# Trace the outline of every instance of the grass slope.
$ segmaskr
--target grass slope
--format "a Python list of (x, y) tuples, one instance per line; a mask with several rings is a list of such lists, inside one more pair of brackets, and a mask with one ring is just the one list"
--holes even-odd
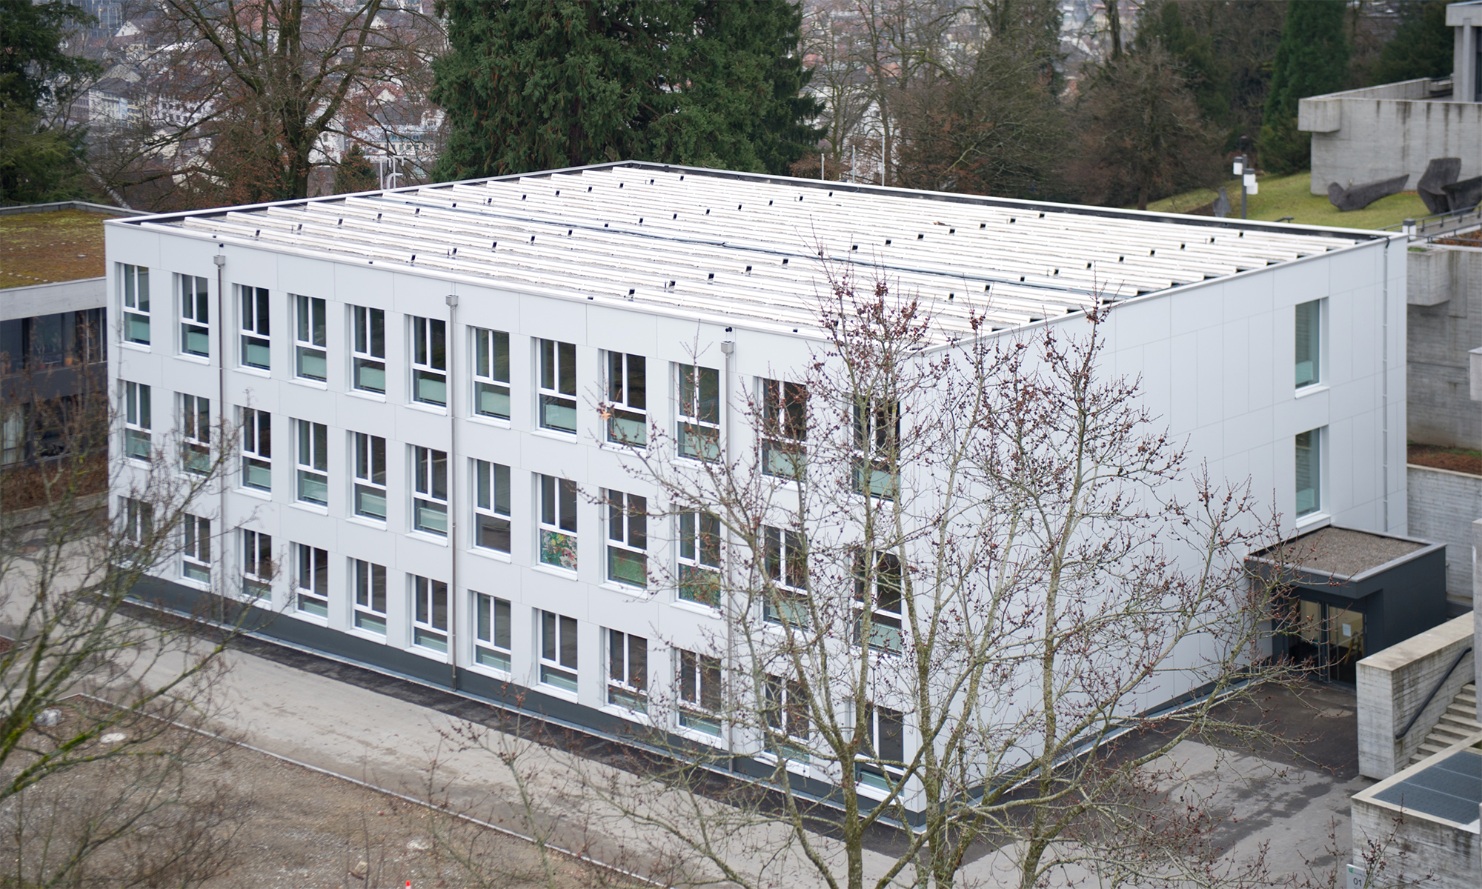
[[(1302, 172), (1287, 177), (1262, 177), (1259, 182), (1259, 193), (1249, 197), (1248, 218), (1255, 220), (1274, 221), (1282, 217), (1294, 217), (1289, 221), (1300, 224), (1365, 229), (1376, 229), (1427, 215), (1428, 211), (1415, 192), (1404, 192), (1381, 199), (1361, 210), (1344, 213), (1332, 205), (1325, 195), (1309, 194), (1310, 173)], [(1151, 203), (1148, 210), (1164, 212), (1189, 212), (1213, 202), (1217, 193), (1211, 189), (1202, 189)], [(1232, 207), (1232, 216), (1239, 218), (1240, 194), (1236, 181), (1232, 178), (1226, 188)]]

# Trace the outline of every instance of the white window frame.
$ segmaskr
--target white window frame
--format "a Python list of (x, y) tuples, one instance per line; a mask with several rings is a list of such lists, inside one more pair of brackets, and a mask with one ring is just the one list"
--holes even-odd
[(323, 383), (327, 381), (328, 360), (327, 349), (327, 307), (325, 299), (298, 294), (290, 294), (294, 307), (294, 374), (296, 378)]
[(646, 446), (648, 426), (646, 357), (639, 355), (613, 351), (605, 352), (607, 377), (607, 400), (602, 409), (606, 441), (622, 445), (641, 448)]
[(808, 589), (806, 540), (800, 532), (764, 524), (764, 570), (771, 587), (763, 602), (763, 617), (767, 622), (803, 627), (808, 626), (810, 619), (807, 601)]
[(471, 328), (474, 343), (472, 377), (473, 415), (508, 421), (511, 417), (510, 354), (510, 338), (507, 332), (481, 328)]
[[(676, 416), (676, 446), (679, 456), (706, 461), (714, 461), (720, 458), (721, 399), (719, 370), (694, 364), (675, 364), (678, 402)], [(713, 400), (707, 397), (707, 390), (713, 389)]]
[(385, 313), (383, 309), (351, 305), (351, 387), (356, 390), (385, 395), (386, 389)]
[(208, 278), (177, 273), (175, 277), (176, 289), (180, 310), (180, 353), (210, 359), (209, 293)]
[[(295, 434), (295, 461), (296, 467), (294, 493), (296, 501), (327, 508), (329, 485), (328, 462), (328, 429), (326, 425), (304, 420), (294, 420)], [(310, 495), (317, 489), (318, 498)]]
[[(1296, 519), (1300, 521), (1323, 513), (1323, 482), (1326, 427), (1321, 427), (1296, 434), (1294, 441), (1294, 512)], [(1309, 488), (1303, 489), (1302, 484), (1304, 473), (1308, 476)], [(1304, 503), (1303, 490), (1311, 490), (1310, 499)]]
[[(896, 554), (876, 551), (868, 564), (863, 550), (855, 554), (856, 613), (855, 641), (874, 650), (896, 654), (902, 652), (904, 627), (903, 598), (905, 594), (905, 574)], [(869, 628), (864, 626), (868, 614)], [(893, 577), (894, 583), (888, 581)]]
[(418, 575), (410, 575), (410, 584), (412, 603), (412, 645), (445, 654), (447, 649), (449, 604), (447, 583)]
[[(1326, 299), (1318, 299), (1297, 304), (1294, 309), (1294, 370), (1295, 388), (1299, 390), (1322, 384), (1324, 380), (1322, 361)], [(1307, 334), (1304, 344), (1303, 332)]]
[(578, 514), (578, 489), (575, 481), (538, 474), (538, 557), (542, 564), (573, 571), (577, 569)]
[(678, 565), (676, 594), (679, 600), (715, 608), (719, 608), (722, 579), (721, 566), (721, 550), (722, 538), (719, 518), (712, 513), (701, 511), (684, 511), (675, 519), (678, 532), (677, 560)]
[(412, 449), (413, 490), (412, 525), (414, 530), (446, 538), (448, 533), (449, 508), (448, 489), (449, 465), (447, 452), (414, 445)]
[(765, 723), (770, 737), (768, 746), (774, 754), (790, 760), (808, 761), (811, 743), (811, 719), (809, 695), (805, 683), (795, 678), (787, 678), (765, 673), (763, 680), (762, 700)]
[[(869, 703), (866, 719), (867, 736), (864, 740), (863, 751), (856, 757), (855, 770), (856, 779), (861, 784), (876, 790), (888, 792), (904, 776), (903, 765), (892, 765), (887, 763), (905, 763), (905, 716), (903, 712)], [(884, 730), (886, 721), (891, 723), (898, 729), (892, 736), (887, 736)]]
[(577, 370), (574, 344), (550, 339), (538, 339), (537, 406), (538, 427), (567, 435), (575, 435), (577, 430)]
[(385, 566), (365, 560), (351, 558), (350, 563), (350, 576), (352, 588), (353, 613), (352, 618), (353, 626), (357, 629), (383, 636), (387, 635), (388, 617), (388, 574)]
[(854, 470), (854, 491), (887, 500), (895, 499), (899, 486), (898, 469), (901, 435), (901, 414), (899, 402), (862, 397), (853, 404), (853, 431), (856, 453)]
[(327, 550), (302, 543), (294, 543), (293, 548), (294, 578), (294, 607), (297, 612), (327, 619), (329, 606), (329, 556)]
[(643, 637), (608, 628), (603, 632), (607, 649), (607, 683), (604, 703), (636, 712), (648, 712), (648, 640)]
[(722, 731), (722, 708), (724, 699), (722, 666), (719, 657), (676, 648), (677, 679), (676, 684), (677, 720), (679, 726), (719, 738)]
[(806, 463), (807, 409), (807, 388), (802, 384), (773, 379), (763, 378), (759, 380), (762, 410), (761, 449), (760, 461), (764, 475), (797, 481), (803, 477)]
[(636, 590), (646, 590), (648, 586), (647, 576), (648, 530), (647, 499), (639, 495), (610, 490), (606, 492), (607, 516), (607, 543), (606, 580)]
[(384, 523), (387, 518), (388, 501), (386, 439), (382, 437), (354, 431), (352, 435), (352, 447), (354, 470), (352, 489), (352, 515)]
[(512, 524), (510, 505), (510, 466), (474, 459), (471, 477), (475, 490), (472, 500), (474, 512), (474, 526), (473, 545), (478, 548), (506, 554), (511, 554)]
[(133, 498), (121, 497), (122, 533), (123, 539), (135, 547), (149, 545), (154, 532), (153, 519), (153, 504)]
[(131, 459), (146, 463), (152, 462), (152, 395), (150, 386), (129, 381), (122, 381), (125, 407), (124, 412), (124, 453)]
[(508, 673), (511, 669), (512, 659), (512, 638), (511, 605), (508, 600), (470, 590), (474, 625), (473, 660), (475, 664)]
[[(239, 340), (239, 365), (263, 371), (271, 370), (271, 350), (270, 293), (267, 288), (247, 285), (237, 285), (240, 323)], [(260, 361), (254, 356), (263, 356)]]
[(146, 347), (151, 345), (150, 319), (149, 268), (127, 264), (117, 264), (119, 297), (123, 313), (123, 323), (122, 338), (125, 343)]
[(409, 319), (412, 344), (411, 353), (411, 388), (412, 400), (418, 403), (447, 408), (448, 356), (446, 330), (446, 322), (440, 319), (414, 316)]
[(242, 597), (251, 600), (272, 600), (272, 585), (276, 569), (273, 556), (271, 535), (258, 531), (244, 528), (240, 529), (242, 545)]
[(540, 683), (573, 694), (577, 693), (579, 670), (579, 633), (577, 619), (541, 609), (539, 613), (539, 625), (540, 647), (538, 661)]
[(210, 442), (210, 400), (205, 397), (180, 392), (181, 442), (181, 463), (183, 471), (198, 475), (210, 474), (212, 461)]
[(182, 518), (181, 576), (185, 579), (199, 583), (209, 583), (211, 578), (211, 519), (186, 513)]
[[(240, 411), (241, 415), (241, 468), (240, 482), (242, 487), (262, 491), (272, 491), (272, 447), (271, 414), (264, 410), (242, 407)], [(265, 482), (259, 483), (265, 477)]]

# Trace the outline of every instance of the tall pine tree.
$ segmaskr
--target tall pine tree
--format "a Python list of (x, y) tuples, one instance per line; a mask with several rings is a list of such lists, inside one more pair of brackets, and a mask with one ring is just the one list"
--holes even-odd
[(1281, 42), (1278, 46), (1260, 137), (1260, 160), (1263, 168), (1275, 173), (1286, 173), (1307, 168), (1310, 163), (1310, 134), (1297, 130), (1297, 112), (1299, 99), (1342, 90), (1346, 82), (1349, 51), (1345, 36), (1346, 0), (1303, 0), (1289, 5)]
[(444, 179), (497, 175), (626, 159), (655, 160), (780, 174), (816, 144), (818, 133), (809, 123), (821, 109), (801, 92), (808, 79), (798, 54), (801, 11), (787, 0), (533, 0), (443, 0), (438, 7), (448, 26), (450, 50), (435, 62), (436, 87), (432, 96), (446, 110), (449, 135), (436, 174)]

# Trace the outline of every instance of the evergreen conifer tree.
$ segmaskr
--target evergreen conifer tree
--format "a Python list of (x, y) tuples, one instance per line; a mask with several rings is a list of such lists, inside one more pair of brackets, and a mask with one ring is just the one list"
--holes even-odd
[(1259, 145), (1261, 166), (1272, 173), (1286, 173), (1307, 168), (1310, 163), (1310, 135), (1297, 129), (1298, 100), (1340, 90), (1345, 86), (1349, 53), (1345, 35), (1346, 0), (1304, 0), (1290, 4), (1282, 36), (1275, 58), (1270, 92), (1267, 98)]

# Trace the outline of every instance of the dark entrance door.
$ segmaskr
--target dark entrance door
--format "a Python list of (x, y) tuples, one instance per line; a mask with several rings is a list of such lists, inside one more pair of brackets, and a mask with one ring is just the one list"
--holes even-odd
[(1310, 667), (1315, 678), (1346, 683), (1356, 683), (1356, 663), (1365, 656), (1364, 629), (1364, 616), (1362, 612), (1299, 597), (1301, 591), (1293, 591), (1287, 623), (1287, 655), (1295, 662)]

